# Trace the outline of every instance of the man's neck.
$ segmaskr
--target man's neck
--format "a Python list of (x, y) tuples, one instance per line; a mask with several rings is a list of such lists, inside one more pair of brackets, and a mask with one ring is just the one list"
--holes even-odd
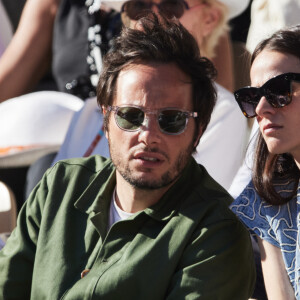
[(158, 189), (140, 189), (133, 186), (129, 183), (117, 172), (116, 193), (116, 202), (120, 209), (126, 212), (130, 213), (134, 213), (145, 209), (157, 203), (162, 197), (172, 184), (168, 186)]

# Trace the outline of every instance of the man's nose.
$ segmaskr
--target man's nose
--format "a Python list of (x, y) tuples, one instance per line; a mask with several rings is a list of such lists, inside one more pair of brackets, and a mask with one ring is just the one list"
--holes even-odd
[(155, 115), (150, 115), (152, 116), (147, 116), (146, 115), (143, 123), (140, 128), (139, 139), (139, 141), (144, 143), (147, 145), (157, 144), (160, 143), (161, 139), (161, 135), (163, 134), (160, 129)]

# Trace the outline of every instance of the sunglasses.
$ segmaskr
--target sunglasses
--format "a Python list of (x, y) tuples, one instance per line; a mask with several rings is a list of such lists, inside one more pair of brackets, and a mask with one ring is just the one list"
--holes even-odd
[(125, 13), (131, 20), (138, 20), (143, 17), (147, 16), (152, 7), (155, 6), (157, 7), (161, 14), (170, 19), (174, 17), (179, 18), (184, 14), (185, 10), (189, 9), (188, 4), (183, 0), (167, 0), (160, 3), (155, 3), (151, 1), (147, 1), (131, 0), (133, 1), (128, 1), (123, 4), (121, 9), (121, 13)]
[(114, 111), (115, 120), (118, 127), (123, 130), (128, 131), (139, 131), (142, 125), (148, 127), (148, 118), (145, 116), (151, 114), (156, 115), (156, 119), (159, 126), (161, 132), (170, 135), (178, 135), (185, 131), (188, 123), (189, 118), (193, 117), (194, 118), (198, 117), (198, 112), (191, 112), (175, 108), (165, 108), (157, 110), (149, 110), (139, 106), (107, 106), (108, 111)]
[(256, 116), (256, 108), (258, 104), (263, 96), (265, 97), (269, 104), (275, 108), (280, 108), (285, 106), (292, 102), (292, 81), (300, 82), (300, 73), (284, 73), (268, 80), (264, 85), (259, 88), (251, 87), (245, 87), (238, 90), (234, 93), (235, 98), (241, 109), (244, 115), (248, 118), (252, 118)]

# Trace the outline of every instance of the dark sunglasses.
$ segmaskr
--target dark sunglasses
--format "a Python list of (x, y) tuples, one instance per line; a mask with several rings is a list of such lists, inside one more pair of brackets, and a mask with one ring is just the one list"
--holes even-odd
[(156, 115), (156, 119), (158, 123), (160, 130), (164, 133), (170, 135), (177, 135), (182, 133), (186, 128), (190, 117), (196, 118), (199, 114), (196, 112), (191, 112), (175, 108), (165, 108), (157, 110), (149, 110), (139, 106), (108, 106), (108, 111), (114, 111), (115, 120), (118, 127), (123, 130), (128, 131), (138, 131), (142, 125), (148, 127), (148, 119), (144, 116), (152, 114)]
[(169, 19), (174, 17), (179, 18), (184, 14), (185, 10), (189, 9), (188, 4), (183, 0), (166, 0), (159, 3), (155, 3), (151, 1), (147, 1), (131, 0), (133, 1), (128, 1), (123, 4), (121, 9), (121, 13), (125, 13), (130, 19), (134, 20), (138, 20), (143, 17), (147, 16), (147, 15), (153, 6), (157, 7), (162, 15)]
[(258, 104), (263, 96), (265, 97), (269, 104), (276, 108), (280, 108), (285, 106), (292, 102), (292, 81), (300, 82), (300, 73), (284, 73), (268, 80), (264, 85), (259, 88), (253, 87), (245, 87), (238, 90), (234, 93), (235, 98), (241, 109), (244, 115), (248, 118), (252, 118), (256, 116), (256, 108)]

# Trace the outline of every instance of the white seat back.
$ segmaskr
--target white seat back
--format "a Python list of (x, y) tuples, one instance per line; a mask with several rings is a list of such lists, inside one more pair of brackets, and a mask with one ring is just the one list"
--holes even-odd
[(15, 228), (16, 224), (17, 214), (16, 201), (13, 193), (9, 187), (2, 182), (0, 180), (0, 233), (9, 232), (10, 232)]

